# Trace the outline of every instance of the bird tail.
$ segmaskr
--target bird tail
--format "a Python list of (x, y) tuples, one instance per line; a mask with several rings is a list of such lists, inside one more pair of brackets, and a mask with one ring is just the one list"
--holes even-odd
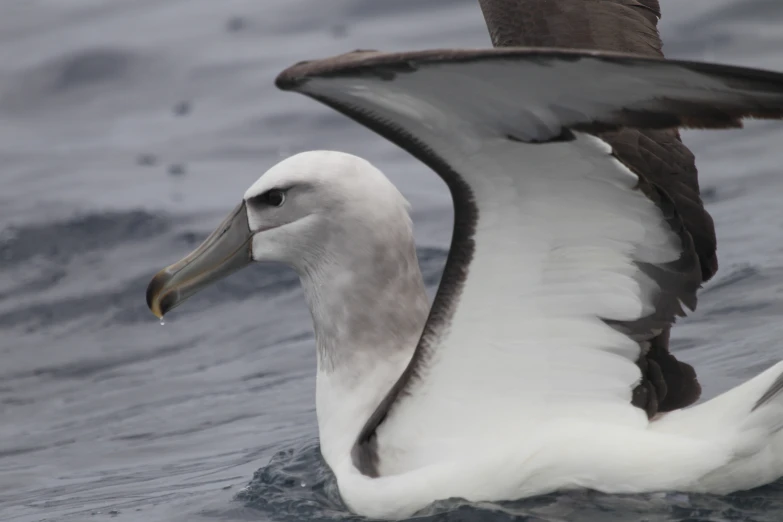
[(716, 444), (726, 449), (728, 457), (724, 463), (694, 483), (690, 490), (717, 493), (726, 493), (754, 488), (769, 483), (783, 476), (783, 362), (780, 362), (752, 379), (710, 400), (693, 407), (667, 413), (650, 425), (653, 430), (695, 438)]

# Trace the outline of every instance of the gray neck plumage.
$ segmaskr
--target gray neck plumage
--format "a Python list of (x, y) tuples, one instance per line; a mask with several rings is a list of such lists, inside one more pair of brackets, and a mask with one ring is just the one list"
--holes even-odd
[(382, 238), (355, 236), (343, 245), (330, 245), (299, 274), (313, 319), (318, 356), (318, 368), (316, 382), (316, 408), (322, 454), (332, 468), (349, 457), (351, 449), (362, 427), (403, 372), (410, 360), (424, 327), (429, 309), (428, 301), (410, 232), (394, 239), (386, 229)]
[(402, 229), (398, 234), (387, 230), (382, 237), (349, 237), (350, 242), (327, 249), (304, 270), (299, 273), (313, 320), (318, 354), (319, 372), (331, 373), (337, 368), (361, 375), (364, 367), (384, 358), (398, 357), (398, 352), (412, 353), (424, 327), (429, 309), (428, 301), (411, 234)]

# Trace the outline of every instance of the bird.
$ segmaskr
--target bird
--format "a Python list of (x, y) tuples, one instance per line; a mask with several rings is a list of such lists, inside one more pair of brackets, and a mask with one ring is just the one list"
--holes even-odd
[(440, 284), (430, 305), (417, 261), (408, 202), (386, 176), (366, 159), (338, 151), (315, 150), (296, 154), (272, 166), (246, 191), (238, 205), (196, 250), (155, 274), (147, 289), (147, 305), (158, 318), (214, 282), (259, 260), (288, 264), (298, 273), (312, 317), (317, 356), (316, 407), (321, 453), (336, 478), (340, 495), (349, 511), (372, 518), (398, 519), (410, 516), (435, 501), (457, 497), (472, 501), (512, 500), (561, 490), (590, 489), (608, 493), (673, 491), (725, 493), (757, 487), (783, 477), (783, 363), (776, 364), (741, 385), (703, 403), (695, 370), (669, 352), (669, 333), (674, 321), (696, 307), (698, 290), (717, 270), (715, 230), (701, 199), (693, 155), (681, 141), (678, 128), (723, 129), (741, 127), (743, 118), (783, 119), (783, 74), (750, 68), (664, 59), (656, 25), (661, 12), (657, 0), (480, 0), (493, 48), (394, 52), (362, 51), (297, 63), (278, 74), (277, 88), (302, 94), (333, 108), (402, 148), (437, 174), (449, 188), (454, 208), (453, 236)]

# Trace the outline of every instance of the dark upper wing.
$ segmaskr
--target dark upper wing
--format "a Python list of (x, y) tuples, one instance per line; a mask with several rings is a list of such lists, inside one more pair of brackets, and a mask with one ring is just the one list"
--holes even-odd
[[(658, 0), (479, 0), (493, 44), (497, 47), (520, 46), (540, 46), (627, 52), (653, 57), (663, 57), (662, 44), (657, 28), (661, 12)], [(695, 252), (700, 262), (703, 281), (709, 280), (717, 270), (716, 238), (712, 218), (704, 207), (699, 192), (699, 185), (693, 153), (681, 142), (677, 129), (647, 130), (625, 128), (617, 131), (600, 133), (600, 137), (612, 147), (617, 158), (645, 176), (647, 180), (668, 194), (693, 241)], [(668, 411), (691, 404), (699, 398), (701, 389), (692, 366), (677, 361), (669, 351), (669, 326), (652, 342), (639, 364), (649, 376), (635, 392), (634, 403), (644, 408), (652, 415), (659, 411)]]
[(550, 47), (604, 50), (662, 57), (661, 42), (657, 29), (657, 21), (661, 14), (658, 0), (479, 0), (494, 47), (520, 46), (533, 47)]

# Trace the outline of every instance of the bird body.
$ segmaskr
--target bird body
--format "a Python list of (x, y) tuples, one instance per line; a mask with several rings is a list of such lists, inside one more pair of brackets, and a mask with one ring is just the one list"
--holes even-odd
[[(299, 275), (313, 320), (318, 359), (316, 401), (322, 455), (336, 477), (342, 498), (353, 512), (376, 518), (405, 518), (436, 500), (457, 497), (473, 501), (508, 500), (565, 489), (588, 488), (613, 494), (670, 490), (722, 493), (756, 487), (783, 476), (783, 362), (743, 384), (695, 407), (701, 390), (693, 368), (669, 352), (669, 332), (676, 319), (697, 306), (697, 290), (717, 269), (713, 223), (700, 199), (693, 157), (677, 136), (677, 127), (720, 128), (740, 127), (743, 117), (783, 118), (783, 74), (737, 67), (662, 59), (655, 24), (659, 13), (656, 0), (481, 1), (495, 45), (567, 43), (566, 27), (579, 17), (596, 23), (573, 33), (575, 49), (523, 47), (385, 53), (361, 51), (293, 66), (279, 74), (277, 86), (318, 100), (384, 136), (429, 166), (448, 185), (454, 205), (454, 228), (449, 254), (435, 300), (429, 305), (417, 262), (407, 202), (386, 177), (366, 160), (336, 151), (311, 151), (288, 158), (266, 172), (246, 193), (234, 211), (196, 251), (156, 275), (147, 290), (148, 305), (159, 317), (208, 284), (256, 260), (290, 264)], [(606, 20), (629, 19), (612, 38)]]

